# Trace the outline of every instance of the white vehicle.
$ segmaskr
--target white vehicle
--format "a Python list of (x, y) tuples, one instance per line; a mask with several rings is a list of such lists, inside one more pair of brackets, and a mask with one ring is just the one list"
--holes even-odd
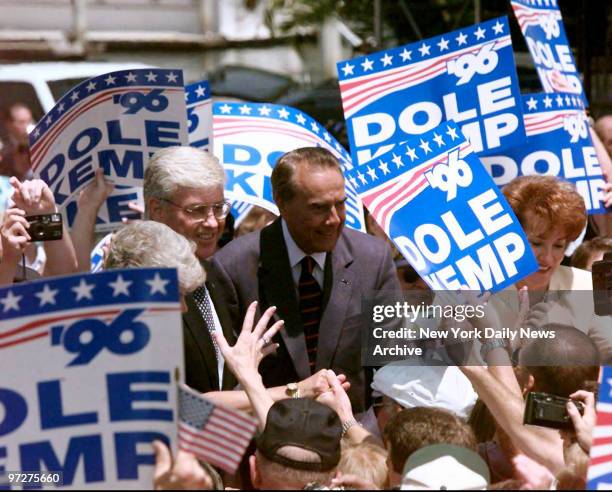
[(86, 62), (44, 62), (39, 63), (25, 63), (0, 65), (0, 111), (14, 103), (19, 102), (26, 104), (32, 111), (33, 116), (36, 122), (45, 114), (50, 111), (58, 100), (73, 87), (86, 79), (113, 71), (143, 68), (150, 68), (150, 66), (140, 63)]

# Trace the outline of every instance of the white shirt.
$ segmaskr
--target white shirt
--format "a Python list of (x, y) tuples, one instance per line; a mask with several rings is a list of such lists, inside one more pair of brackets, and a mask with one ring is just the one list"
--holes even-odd
[(284, 220), (281, 220), (283, 235), (287, 249), (293, 280), (297, 291), (302, 268), (300, 262), (306, 256), (311, 256), (315, 262), (312, 274), (323, 291), (324, 284), (324, 272), (326, 257), (326, 252), (315, 253), (308, 255), (302, 251), (300, 247), (295, 242), (292, 237)]

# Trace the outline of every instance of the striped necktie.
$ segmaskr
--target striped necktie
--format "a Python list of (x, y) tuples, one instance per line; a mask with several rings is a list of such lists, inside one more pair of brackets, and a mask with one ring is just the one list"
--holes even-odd
[(213, 317), (210, 298), (207, 289), (204, 287), (198, 287), (193, 294), (194, 299), (202, 315), (203, 320), (210, 335), (214, 347), (216, 360), (219, 360), (219, 349), (216, 341), (212, 334), (215, 330), (214, 318)]
[(313, 258), (309, 256), (305, 256), (301, 261), (301, 273), (298, 284), (300, 314), (303, 326), (311, 373), (314, 372), (317, 351), (319, 327), (321, 315), (322, 303), (322, 291), (317, 281), (312, 274), (315, 264)]

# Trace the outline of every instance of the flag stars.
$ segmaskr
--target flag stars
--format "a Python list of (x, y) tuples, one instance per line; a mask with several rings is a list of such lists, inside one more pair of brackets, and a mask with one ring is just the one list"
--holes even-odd
[(196, 97), (200, 98), (204, 98), (206, 94), (206, 88), (200, 85), (199, 84), (195, 91), (196, 93)]
[(570, 100), (569, 96), (567, 94), (565, 97), (565, 102), (567, 106), (569, 106), (571, 101)]
[[(379, 159), (379, 164), (378, 169), (384, 174), (382, 175), (386, 175), (390, 173), (390, 171), (388, 167), (388, 163), (385, 162)], [(392, 155), (394, 155), (394, 159), (396, 158), (402, 159), (398, 156), (395, 156), (395, 154)]]
[(555, 98), (558, 107), (562, 107), (563, 105), (563, 99), (561, 95), (557, 95), (556, 100)]
[(39, 137), (40, 133), (40, 129), (38, 128), (36, 128), (33, 133), (34, 137), (37, 138)]
[(280, 118), (283, 119), (288, 119), (289, 115), (289, 113), (285, 108), (281, 108), (281, 109), (277, 111)]
[(306, 123), (306, 120), (304, 116), (300, 113), (298, 113), (297, 115), (296, 113), (296, 118), (297, 122), (303, 125)]
[(136, 83), (137, 81), (137, 75), (131, 72), (127, 75), (125, 76), (126, 80), (126, 83)]
[(449, 126), (447, 129), (446, 133), (451, 139), (453, 141), (459, 138), (457, 134), (457, 130), (454, 128)]
[(369, 165), (368, 167), (367, 174), (370, 176), (372, 180), (374, 180), (378, 179), (378, 177), (376, 173), (376, 170), (372, 168), (371, 169)]
[(51, 115), (48, 115), (47, 119), (46, 117), (45, 123), (47, 127), (51, 125), (52, 121), (53, 121)]
[(172, 83), (177, 83), (177, 81), (178, 75), (173, 72), (170, 72), (170, 73), (166, 75), (167, 81), (167, 82)]
[(421, 57), (423, 57), (427, 55), (430, 55), (430, 45), (428, 45), (425, 43), (423, 43), (421, 47), (418, 49), (421, 54)]
[(551, 108), (553, 100), (547, 95), (543, 100), (546, 109), (547, 108)]
[(220, 110), (222, 114), (230, 114), (232, 108), (226, 103), (222, 106), (220, 106)]
[(113, 297), (116, 297), (122, 294), (128, 296), (130, 295), (129, 290), (130, 285), (134, 282), (130, 281), (125, 281), (120, 273), (114, 282), (109, 282), (109, 286), (113, 288)]
[(383, 63), (383, 68), (392, 64), (392, 60), (393, 56), (390, 56), (388, 53), (384, 54), (386, 55), (379, 60)]
[(438, 146), (438, 147), (442, 147), (445, 143), (442, 136), (437, 134), (434, 131), (434, 136), (433, 140), (435, 141)]
[(86, 87), (87, 91), (90, 93), (95, 90), (97, 85), (95, 82), (91, 81), (90, 81), (88, 85)]
[(460, 32), (458, 36), (454, 39), (457, 41), (458, 46), (460, 46), (464, 44), (467, 44), (467, 35), (463, 33)]
[(251, 113), (252, 108), (248, 106), (245, 104), (243, 104), (243, 105), (239, 107), (240, 114), (243, 115), (250, 115)]
[(11, 310), (19, 311), (20, 307), (19, 308), (19, 303), (24, 296), (18, 296), (14, 295), (12, 291), (9, 291), (7, 295), (4, 298), (0, 299), (0, 304), (4, 305), (3, 306), (3, 314)]
[[(156, 74), (151, 71), (145, 75), (147, 82), (157, 82), (157, 74)], [(199, 87), (198, 87), (199, 90), (201, 88)], [(197, 91), (197, 89), (196, 88), (196, 93)]]
[(479, 28), (474, 32), (474, 36), (475, 34), (477, 40), (484, 39), (486, 31), (481, 27), (483, 26), (479, 26)]
[(537, 109), (537, 100), (532, 97), (527, 101), (528, 110), (532, 111)]
[(58, 289), (50, 289), (49, 285), (45, 284), (42, 291), (35, 293), (35, 296), (39, 298), (40, 302), (39, 307), (41, 307), (47, 304), (56, 304), (55, 298), (59, 291)]
[(331, 142), (331, 138), (328, 132), (324, 132), (324, 135), (323, 136), (326, 141), (326, 142), (330, 143)]
[(116, 84), (116, 77), (115, 77), (110, 74), (104, 80), (107, 86)]
[(403, 62), (405, 62), (411, 60), (412, 51), (410, 51), (405, 48), (404, 48), (402, 52), (400, 53), (400, 57), (401, 57)]
[(65, 109), (65, 105), (63, 102), (59, 104), (57, 110), (60, 115)]
[(71, 95), (70, 98), (73, 103), (78, 99), (79, 99), (79, 95), (78, 91), (74, 91)]
[(358, 172), (356, 176), (361, 182), (363, 184), (367, 184), (367, 179), (362, 173)]
[(319, 128), (317, 124), (313, 122), (312, 121), (311, 126), (312, 131), (316, 133), (317, 135), (319, 132)]
[(265, 105), (258, 108), (258, 111), (261, 116), (269, 116), (271, 112), (271, 108), (269, 108), (269, 107)]
[(159, 274), (160, 273), (156, 273), (153, 279), (147, 280), (144, 282), (149, 285), (150, 289), (150, 296), (156, 293), (160, 293), (164, 295), (167, 294), (166, 290), (166, 286), (170, 281), (161, 278)]
[(426, 155), (431, 152), (432, 152), (429, 142), (422, 139), (420, 139), (420, 142), (419, 147), (424, 151), (425, 155)]
[(75, 300), (78, 301), (85, 298), (90, 300), (94, 299), (93, 298), (91, 291), (94, 289), (95, 285), (86, 283), (85, 279), (81, 279), (79, 285), (70, 289), (75, 292), (76, 298)]
[(366, 71), (373, 70), (373, 61), (366, 58), (361, 64), (362, 68), (364, 72)]
[(358, 184), (357, 179), (353, 176), (349, 178), (349, 182), (351, 183), (354, 188), (357, 188)]
[(409, 158), (410, 157), (412, 163), (417, 157), (416, 150), (408, 146), (406, 146), (406, 154)]
[(392, 162), (396, 165), (397, 169), (404, 166), (404, 164), (400, 156), (393, 153), (393, 155)]
[(494, 33), (499, 35), (500, 34), (503, 32), (504, 25), (498, 21), (492, 26), (493, 28)]
[(352, 65), (347, 62), (343, 67), (341, 67), (344, 76), (354, 75), (353, 71), (354, 69), (354, 65)]
[(450, 42), (443, 37), (442, 37), (438, 43), (437, 44), (438, 47), (441, 52), (450, 48), (448, 46)]

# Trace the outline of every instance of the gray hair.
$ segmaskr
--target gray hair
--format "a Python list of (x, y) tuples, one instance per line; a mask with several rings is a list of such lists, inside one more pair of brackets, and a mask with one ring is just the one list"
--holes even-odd
[(105, 269), (139, 267), (177, 267), (179, 285), (182, 293), (188, 293), (203, 285), (206, 279), (205, 271), (195, 255), (196, 245), (164, 224), (153, 221), (135, 221), (119, 230), (113, 237), (104, 264)]
[(147, 164), (144, 176), (144, 198), (146, 203), (149, 197), (165, 199), (171, 199), (178, 187), (193, 188), (208, 188), (223, 187), (225, 183), (225, 175), (224, 170), (216, 157), (202, 150), (188, 146), (175, 146), (161, 149), (154, 154)]

